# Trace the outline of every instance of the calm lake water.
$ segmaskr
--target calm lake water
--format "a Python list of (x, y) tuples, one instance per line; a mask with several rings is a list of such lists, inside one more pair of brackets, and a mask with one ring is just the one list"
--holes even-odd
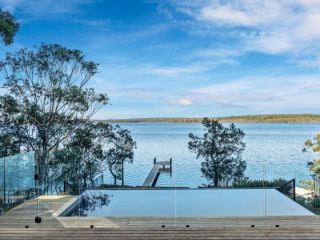
[[(134, 185), (141, 185), (148, 174), (153, 165), (153, 158), (157, 157), (158, 161), (169, 160), (171, 156), (173, 160), (173, 172), (171, 177), (169, 173), (161, 174), (158, 181), (157, 186), (182, 186), (197, 187), (208, 182), (202, 175), (200, 169), (202, 159), (196, 159), (196, 155), (188, 150), (188, 133), (193, 133), (200, 136), (204, 132), (201, 124), (178, 124), (156, 123), (133, 123), (131, 124), (120, 124), (120, 126), (129, 130), (137, 143), (134, 160), (133, 164), (126, 164), (125, 171), (125, 184)], [(317, 157), (314, 153), (302, 153), (305, 140), (313, 137), (320, 129), (320, 124), (267, 124), (237, 123), (236, 126), (242, 129), (246, 135), (244, 139), (246, 143), (246, 149), (243, 157), (247, 162), (247, 168), (245, 175), (252, 179), (264, 179), (264, 175), (268, 179), (278, 178), (280, 177), (290, 179), (295, 177), (299, 180), (304, 179), (310, 179), (310, 174), (307, 167), (307, 162), (312, 160)], [(112, 183), (112, 179), (107, 177), (104, 181)]]

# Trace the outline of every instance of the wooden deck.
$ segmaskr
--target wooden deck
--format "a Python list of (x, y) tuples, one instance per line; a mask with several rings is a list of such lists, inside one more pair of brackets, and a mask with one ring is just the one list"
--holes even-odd
[(254, 239), (265, 240), (286, 240), (290, 239), (301, 240), (320, 240), (320, 234), (319, 230), (291, 230), (279, 229), (275, 230), (263, 229), (235, 229), (213, 230), (136, 230), (132, 229), (128, 230), (122, 229), (56, 229), (14, 229), (10, 228), (3, 230), (0, 234), (0, 239), (3, 240), (39, 239), (43, 240), (78, 239), (86, 240), (90, 239), (97, 240), (113, 239), (124, 240), (148, 240), (152, 239), (163, 240), (178, 239), (189, 240), (202, 240), (206, 239), (217, 240), (250, 240)]
[(170, 170), (171, 172), (172, 165), (172, 161), (163, 161), (159, 162), (155, 162), (153, 167), (146, 178), (142, 186), (145, 187), (152, 187), (156, 185), (156, 182), (161, 170), (165, 171), (166, 170)]
[[(320, 239), (320, 216), (306, 217), (245, 217), (201, 218), (178, 218), (174, 219), (164, 218), (118, 218), (96, 217), (59, 217), (60, 213), (76, 199), (70, 196), (63, 196), (61, 197), (43, 197), (39, 199), (39, 211), (42, 221), (39, 225), (34, 222), (34, 218), (37, 213), (37, 200), (31, 200), (9, 211), (4, 215), (0, 217), (0, 239), (112, 239), (230, 239)], [(89, 228), (92, 224), (93, 228)]]

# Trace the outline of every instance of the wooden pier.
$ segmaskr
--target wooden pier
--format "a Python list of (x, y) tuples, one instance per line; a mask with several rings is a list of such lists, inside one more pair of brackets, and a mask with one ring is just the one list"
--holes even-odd
[(154, 165), (150, 172), (146, 178), (143, 184), (143, 187), (154, 187), (156, 184), (157, 180), (159, 176), (162, 171), (170, 171), (168, 172), (172, 173), (172, 159), (171, 157), (169, 161), (161, 161), (157, 162), (155, 157), (154, 161)]

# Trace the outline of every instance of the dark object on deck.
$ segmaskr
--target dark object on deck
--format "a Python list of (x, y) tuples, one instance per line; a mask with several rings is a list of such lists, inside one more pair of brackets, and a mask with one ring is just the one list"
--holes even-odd
[(29, 228), (28, 224), (27, 226), (26, 224), (25, 228)]
[(37, 216), (36, 218), (35, 216), (35, 223), (41, 223), (42, 220), (41, 217)]
[(160, 226), (163, 228), (165, 228), (165, 225)]
[(90, 225), (90, 228), (94, 228), (94, 226), (92, 225)]
[(251, 228), (254, 228), (255, 226), (256, 225), (251, 225)]
[(281, 227), (279, 225), (275, 225), (276, 229), (277, 228)]
[(143, 187), (152, 187), (156, 186), (157, 181), (159, 176), (161, 172), (165, 172), (170, 171), (170, 174), (172, 174), (172, 159), (171, 157), (169, 161), (161, 161), (157, 162), (156, 158), (154, 158), (154, 165), (150, 172), (146, 178), (143, 184)]

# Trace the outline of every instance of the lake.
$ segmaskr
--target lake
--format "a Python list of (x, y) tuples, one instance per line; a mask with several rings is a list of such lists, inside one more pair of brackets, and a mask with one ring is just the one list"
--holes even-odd
[[(182, 186), (197, 187), (208, 182), (202, 175), (200, 169), (202, 159), (196, 159), (196, 155), (188, 150), (188, 134), (193, 133), (199, 136), (203, 134), (203, 128), (201, 124), (187, 123), (180, 124), (170, 123), (121, 123), (120, 126), (129, 130), (137, 143), (133, 164), (126, 164), (125, 169), (125, 184), (132, 185), (141, 185), (152, 167), (154, 156), (160, 161), (169, 160), (172, 156), (173, 162), (173, 172), (171, 177), (169, 173), (161, 174), (156, 186)], [(243, 155), (243, 159), (247, 162), (246, 176), (252, 179), (270, 179), (282, 177), (288, 179), (296, 178), (298, 181), (304, 179), (310, 179), (310, 173), (307, 167), (307, 162), (312, 160), (317, 157), (316, 154), (308, 152), (302, 152), (303, 147), (306, 140), (313, 137), (320, 129), (320, 124), (273, 124), (237, 123), (236, 126), (242, 129), (246, 135), (244, 139), (246, 143), (246, 149)], [(111, 178), (107, 176), (105, 182), (112, 183)]]

